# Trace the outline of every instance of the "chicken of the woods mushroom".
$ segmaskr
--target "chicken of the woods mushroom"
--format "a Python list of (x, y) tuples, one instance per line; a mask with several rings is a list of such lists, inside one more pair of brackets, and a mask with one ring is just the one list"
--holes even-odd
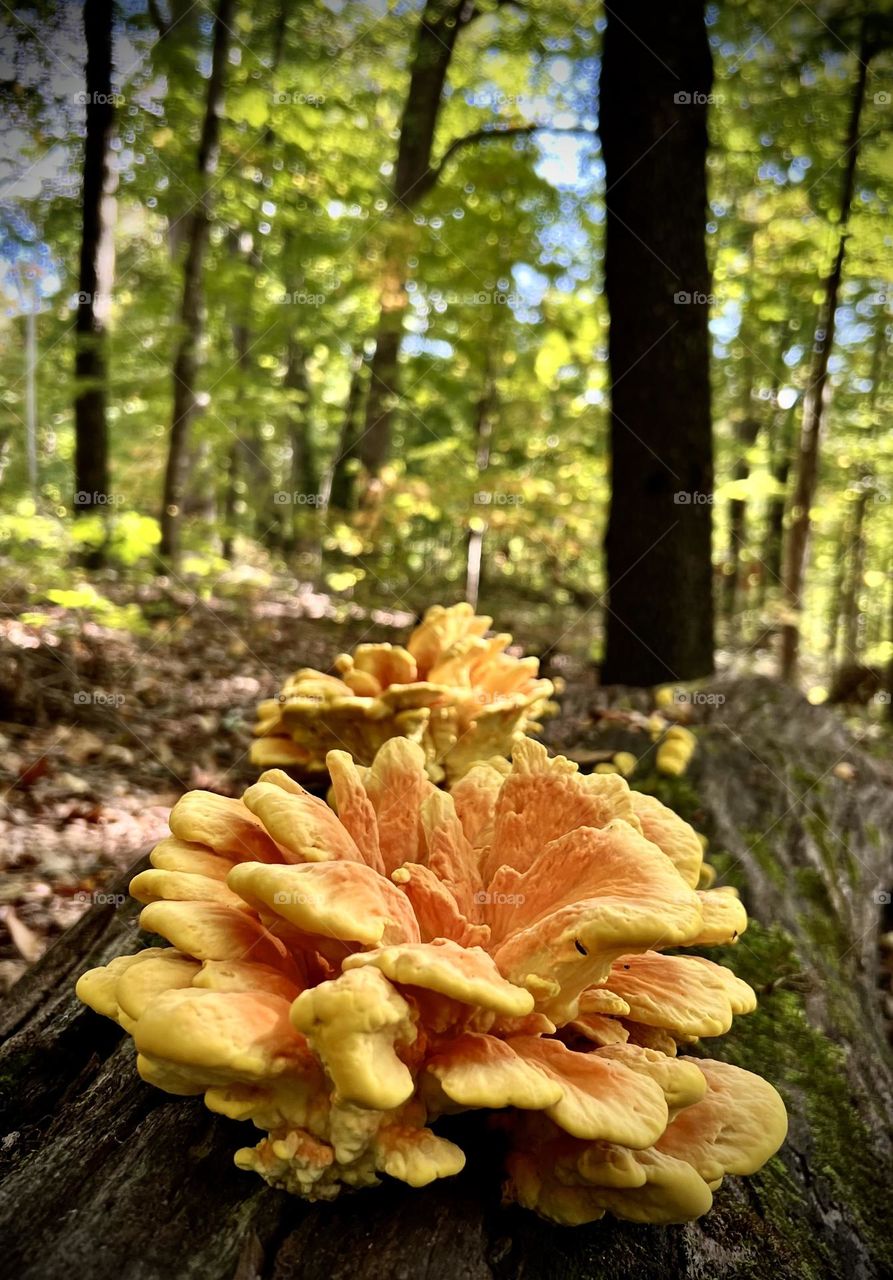
[(285, 767), (307, 776), (324, 772), (327, 752), (344, 748), (358, 764), (370, 766), (380, 745), (398, 735), (421, 743), (428, 771), (434, 782), (461, 777), (475, 762), (495, 756), (509, 757), (516, 741), (539, 730), (538, 719), (554, 710), (552, 681), (539, 677), (537, 657), (518, 658), (506, 652), (512, 637), (506, 633), (487, 637), (492, 618), (475, 615), (471, 605), (464, 603), (448, 607), (432, 606), (409, 637), (406, 647), (384, 644), (359, 644), (352, 654), (342, 654), (334, 660), (335, 676), (305, 667), (287, 679), (277, 697), (260, 703), (250, 760), (260, 767)]
[(733, 890), (702, 888), (702, 846), (694, 830), (657, 800), (632, 791), (621, 775), (584, 774), (529, 739), (516, 744), (513, 760), (474, 765), (447, 793), (431, 783), (420, 744), (393, 737), (365, 768), (338, 750), (328, 756), (336, 812), (277, 769), (267, 772), (237, 800), (197, 791), (185, 795), (171, 812), (171, 830), (132, 884), (144, 928), (169, 942), (83, 974), (77, 993), (93, 1009), (118, 1021), (135, 1043), (139, 1075), (172, 1094), (202, 1095), (212, 1111), (253, 1122), (266, 1136), (235, 1154), (236, 1165), (305, 1198), (333, 1198), (342, 1187), (374, 1186), (385, 1173), (417, 1188), (463, 1168), (465, 1153), (429, 1126), (445, 1113), (484, 1108), (508, 1138), (506, 1197), (560, 1223), (579, 1224), (610, 1214), (647, 1223), (683, 1222), (706, 1212), (724, 1175), (753, 1173), (777, 1150), (787, 1131), (784, 1105), (770, 1083), (737, 1067), (686, 1052), (755, 1007), (754, 992), (727, 968), (679, 949), (732, 943), (747, 926), (745, 911)]

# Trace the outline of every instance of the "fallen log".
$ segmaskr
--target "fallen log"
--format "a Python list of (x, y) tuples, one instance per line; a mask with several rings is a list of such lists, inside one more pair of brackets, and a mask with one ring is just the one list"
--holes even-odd
[(732, 1280), (769, 1276), (783, 1280), (844, 1275), (873, 1280), (893, 1274), (886, 1205), (892, 1177), (893, 1068), (882, 1015), (878, 934), (889, 888), (893, 803), (888, 770), (865, 753), (835, 715), (768, 681), (746, 680), (713, 686), (690, 776), (661, 780), (646, 770), (650, 741), (619, 724), (589, 727), (569, 717), (552, 723), (553, 745), (593, 752), (621, 746), (645, 757), (643, 782), (706, 831), (721, 881), (739, 884), (755, 923), (735, 949), (717, 955), (760, 990), (760, 1008), (709, 1049), (767, 1077), (783, 1091), (791, 1116), (790, 1140), (758, 1176), (725, 1181), (708, 1216), (684, 1227), (644, 1227), (605, 1219), (584, 1228), (559, 1228), (500, 1202), (500, 1146), (478, 1117), (462, 1116), (447, 1126), (470, 1156), (463, 1175), (415, 1192), (398, 1182), (315, 1206), (292, 1199), (233, 1167), (232, 1153), (246, 1141), (245, 1127), (210, 1114), (197, 1099), (173, 1099), (138, 1080), (129, 1039), (74, 1000), (74, 981), (84, 970), (144, 945), (132, 901), (94, 906), (13, 989), (0, 1013), (0, 1092), (3, 1174), (0, 1216), (4, 1275), (44, 1280), (83, 1275), (95, 1280), (160, 1280), (172, 1276), (211, 1280), (422, 1280), (615, 1277)]

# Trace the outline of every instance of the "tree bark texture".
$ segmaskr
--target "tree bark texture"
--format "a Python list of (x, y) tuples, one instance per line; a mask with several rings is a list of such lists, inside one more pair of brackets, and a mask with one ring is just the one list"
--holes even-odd
[[(108, 510), (109, 474), (108, 458), (106, 320), (110, 304), (114, 258), (113, 221), (114, 198), (111, 192), (110, 149), (115, 117), (112, 83), (113, 0), (84, 0), (83, 23), (86, 48), (86, 124), (82, 186), (82, 221), (76, 322), (75, 403), (74, 515)], [(101, 551), (93, 553), (93, 567), (101, 561)]]
[(471, 16), (472, 8), (465, 0), (427, 0), (419, 25), (408, 90), (402, 114), (392, 196), (391, 225), (385, 256), (375, 351), (371, 362), (364, 428), (358, 443), (358, 455), (368, 476), (376, 479), (390, 454), (393, 415), (399, 396), (399, 354), (407, 297), (405, 286), (409, 214), (426, 189), (431, 170), (432, 150), (445, 82), (458, 33)]
[(206, 104), (197, 158), (198, 197), (187, 218), (186, 242), (181, 299), (178, 320), (180, 330), (173, 367), (173, 407), (162, 501), (160, 555), (163, 562), (175, 566), (179, 557), (181, 516), (187, 481), (189, 429), (197, 407), (197, 378), (202, 338), (202, 281), (205, 255), (210, 228), (212, 179), (217, 165), (221, 116), (224, 102), (227, 62), (235, 0), (219, 0), (215, 15), (211, 72), (208, 82)]
[(608, 10), (600, 94), (600, 130), (606, 170), (606, 240), (605, 285), (610, 314), (611, 434), (611, 506), (605, 545), (608, 591), (603, 681), (643, 686), (709, 674), (713, 665), (713, 617), (710, 544), (713, 480), (707, 326), (710, 283), (705, 247), (707, 107), (713, 71), (701, 3), (687, 0), (668, 6), (656, 0), (646, 0), (619, 13)]
[(858, 50), (856, 76), (851, 96), (849, 120), (845, 142), (843, 175), (839, 208), (839, 237), (834, 262), (825, 282), (822, 301), (817, 318), (809, 378), (805, 394), (795, 477), (790, 503), (784, 558), (784, 596), (787, 613), (782, 630), (781, 675), (786, 680), (796, 679), (800, 642), (800, 617), (811, 525), (811, 511), (818, 483), (821, 443), (829, 397), (828, 367), (835, 336), (836, 315), (846, 252), (847, 236), (861, 136), (860, 123), (864, 101), (870, 54), (864, 29)]

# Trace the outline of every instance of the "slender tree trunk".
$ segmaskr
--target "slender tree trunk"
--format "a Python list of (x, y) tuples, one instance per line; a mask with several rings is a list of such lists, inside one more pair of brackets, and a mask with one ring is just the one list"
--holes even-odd
[[(250, 333), (243, 317), (232, 323), (233, 344), (237, 377), (233, 409), (232, 442), (228, 457), (224, 503), (223, 557), (232, 563), (235, 538), (238, 533), (241, 495), (245, 491), (244, 474), (252, 472), (252, 490), (256, 501), (263, 507), (263, 467), (259, 463), (257, 451), (260, 442), (255, 434), (250, 443), (243, 436), (243, 422), (246, 416), (245, 385), (248, 377), (250, 342)], [(248, 409), (248, 416), (253, 417)]]
[[(767, 456), (770, 473), (781, 486), (779, 497), (770, 497), (767, 503), (766, 525), (762, 537), (758, 559), (760, 566), (756, 603), (761, 610), (765, 604), (768, 588), (774, 591), (780, 572), (780, 555), (787, 476), (790, 463), (792, 417), (790, 412), (779, 409), (778, 395), (784, 379), (784, 355), (789, 339), (789, 329), (786, 323), (781, 327), (772, 382), (771, 408), (766, 423)], [(770, 534), (776, 503), (779, 507), (777, 555)], [(784, 462), (783, 479), (778, 479), (776, 473)], [(770, 567), (770, 555), (774, 557)]]
[(188, 218), (182, 292), (178, 321), (181, 329), (173, 367), (173, 411), (162, 503), (160, 556), (163, 562), (175, 566), (179, 557), (182, 508), (186, 488), (189, 429), (197, 407), (196, 386), (202, 336), (202, 277), (210, 224), (212, 179), (217, 163), (221, 115), (224, 101), (227, 62), (235, 0), (218, 0), (214, 25), (212, 63), (207, 89), (206, 105), (197, 159), (199, 197)]
[(306, 368), (306, 356), (301, 346), (292, 333), (287, 343), (285, 387), (289, 394), (288, 417), (288, 434), (291, 456), (290, 466), (291, 504), (284, 509), (290, 513), (289, 527), (285, 532), (285, 543), (291, 550), (308, 550), (318, 554), (321, 541), (320, 532), (320, 479), (310, 424), (310, 391)]
[(352, 355), (350, 383), (336, 453), (325, 480), (323, 490), (325, 505), (341, 511), (349, 509), (353, 494), (353, 468), (356, 462), (356, 444), (361, 431), (360, 420), (368, 372), (368, 366), (360, 350)]
[(889, 590), (890, 600), (888, 617), (890, 630), (888, 636), (890, 657), (886, 669), (886, 717), (889, 723), (893, 724), (893, 559), (888, 558), (887, 569), (887, 579)]
[[(109, 483), (108, 454), (106, 324), (113, 271), (113, 206), (110, 149), (115, 114), (112, 85), (113, 0), (84, 0), (83, 21), (86, 50), (86, 125), (83, 172), (82, 223), (76, 324), (75, 403), (74, 515), (79, 516), (95, 510), (107, 512)], [(102, 550), (91, 551), (88, 562), (95, 568), (102, 562)]]
[(37, 351), (37, 315), (38, 299), (35, 290), (29, 309), (25, 314), (25, 395), (27, 472), (29, 491), (36, 504), (39, 497), (39, 483), (37, 457), (37, 402), (36, 379)]
[(782, 631), (781, 676), (788, 681), (796, 680), (800, 641), (800, 619), (811, 522), (811, 510), (818, 482), (821, 440), (829, 397), (828, 364), (834, 340), (836, 313), (846, 251), (847, 234), (859, 151), (861, 118), (870, 56), (863, 23), (844, 152), (845, 164), (841, 193), (838, 244), (833, 265), (825, 281), (824, 294), (816, 325), (809, 381), (805, 394), (795, 481), (791, 499), (783, 575), (786, 615)]
[[(488, 358), (484, 384), (477, 406), (475, 427), (476, 443), (476, 467), (479, 482), (483, 480), (489, 467), (496, 401), (490, 366)], [(470, 524), (467, 539), (466, 600), (476, 609), (479, 600), (482, 578), (483, 548), (487, 525), (486, 517), (487, 503), (476, 502), (476, 514)]]
[[(742, 586), (741, 563), (742, 552), (746, 551), (747, 531), (747, 501), (743, 498), (733, 497), (729, 502), (728, 514), (729, 524), (729, 542), (724, 579), (724, 613), (729, 622), (733, 624), (739, 605), (739, 593)], [(751, 468), (745, 452), (755, 445), (759, 432), (760, 422), (757, 418), (749, 417), (736, 424), (736, 443), (740, 453), (733, 469), (733, 479), (737, 482), (747, 481)]]
[(783, 414), (773, 450), (771, 472), (776, 488), (776, 494), (769, 500), (762, 559), (766, 569), (766, 577), (773, 587), (781, 584), (783, 542), (787, 487), (793, 458), (795, 427), (794, 408)]
[(240, 453), (240, 442), (234, 438), (230, 446), (227, 457), (224, 492), (221, 549), (223, 558), (232, 564), (233, 558), (235, 534), (238, 516), (239, 489), (241, 480)]
[[(728, 622), (733, 625), (739, 605), (739, 594), (743, 585), (741, 567), (742, 553), (746, 552), (747, 528), (747, 500), (742, 497), (732, 497), (728, 505), (729, 539), (723, 579), (723, 612)], [(732, 473), (733, 480), (738, 483), (746, 482), (750, 474), (750, 465), (747, 454), (758, 438), (761, 422), (753, 413), (754, 360), (747, 341), (745, 347), (743, 399), (740, 418), (734, 425), (737, 456)], [(750, 259), (752, 266), (753, 258), (752, 252)]]
[[(873, 463), (869, 460), (862, 468), (845, 554), (840, 561), (840, 589), (838, 593), (838, 616), (843, 625), (844, 649), (843, 662), (857, 662), (859, 650), (872, 642), (865, 632), (864, 621), (860, 614), (860, 598), (862, 594), (866, 544), (865, 526), (869, 515), (869, 504), (876, 494)], [(882, 313), (877, 320), (870, 369), (871, 388), (868, 405), (871, 421), (867, 434), (870, 440), (878, 434), (877, 409), (886, 351), (886, 329), (885, 318)], [(836, 649), (832, 654), (832, 663), (836, 655)]]
[(858, 497), (855, 501), (847, 560), (846, 584), (840, 611), (843, 628), (844, 661), (858, 662), (860, 622), (860, 600), (863, 583), (865, 544), (864, 528), (868, 502), (873, 493), (873, 488), (863, 483)]
[(671, 7), (657, 0), (646, 0), (624, 11), (623, 21), (608, 13), (600, 94), (600, 129), (606, 169), (606, 289), (611, 320), (609, 350), (612, 390), (611, 447), (611, 507), (606, 540), (608, 594), (603, 681), (643, 685), (707, 675), (713, 667), (711, 528), (713, 479), (707, 325), (710, 278), (705, 249), (707, 102), (712, 82), (711, 60), (701, 0), (679, 0)]
[(849, 538), (848, 518), (846, 514), (841, 518), (836, 535), (836, 551), (834, 580), (831, 591), (828, 618), (827, 654), (829, 671), (832, 675), (836, 666), (842, 606), (846, 577), (847, 551)]
[(372, 360), (363, 434), (358, 443), (358, 455), (368, 478), (376, 479), (390, 454), (393, 415), (399, 396), (399, 352), (407, 300), (405, 282), (412, 224), (408, 214), (427, 188), (433, 145), (444, 87), (457, 36), (472, 15), (474, 7), (463, 0), (427, 0), (418, 28), (408, 91), (402, 114), (393, 192), (393, 205), (383, 272), (375, 352)]

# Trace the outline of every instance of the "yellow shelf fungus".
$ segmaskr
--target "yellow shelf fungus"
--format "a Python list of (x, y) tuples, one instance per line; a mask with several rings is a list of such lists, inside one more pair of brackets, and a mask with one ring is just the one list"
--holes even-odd
[(538, 731), (540, 717), (553, 711), (553, 683), (539, 677), (536, 657), (516, 658), (506, 652), (512, 637), (503, 633), (486, 638), (492, 618), (475, 615), (471, 605), (463, 603), (450, 607), (432, 606), (403, 647), (389, 644), (359, 644), (352, 654), (342, 654), (333, 662), (337, 676), (302, 668), (285, 682), (278, 698), (260, 704), (250, 758), (258, 767), (285, 766), (307, 775), (324, 773), (328, 751), (345, 749), (357, 764), (370, 766), (381, 744), (399, 735), (422, 744), (429, 776), (435, 781), (460, 778), (475, 762), (495, 756), (509, 757), (515, 742)]
[(170, 816), (172, 836), (160, 842), (131, 891), (145, 905), (140, 922), (172, 944), (119, 958), (80, 977), (78, 995), (89, 1007), (117, 1021), (134, 1040), (140, 1076), (172, 1094), (203, 1095), (210, 1109), (264, 1130), (260, 1143), (236, 1152), (236, 1164), (293, 1193), (315, 1200), (375, 1184), (386, 1174), (417, 1188), (463, 1168), (464, 1152), (428, 1126), (445, 1114), (484, 1108), (509, 1136), (505, 1197), (562, 1224), (583, 1223), (608, 1213), (642, 1223), (683, 1222), (705, 1213), (724, 1175), (755, 1172), (777, 1149), (787, 1132), (784, 1106), (771, 1084), (733, 1065), (678, 1054), (754, 1008), (754, 992), (728, 969), (696, 955), (665, 954), (664, 950), (735, 942), (748, 922), (734, 891), (701, 889), (703, 850), (692, 828), (656, 800), (633, 792), (620, 774), (581, 775), (574, 764), (527, 739), (516, 743), (512, 759), (474, 765), (447, 793), (433, 785), (423, 745), (395, 736), (366, 768), (341, 751), (328, 755), (335, 811), (276, 769), (268, 772), (237, 801), (197, 791), (182, 798)]

